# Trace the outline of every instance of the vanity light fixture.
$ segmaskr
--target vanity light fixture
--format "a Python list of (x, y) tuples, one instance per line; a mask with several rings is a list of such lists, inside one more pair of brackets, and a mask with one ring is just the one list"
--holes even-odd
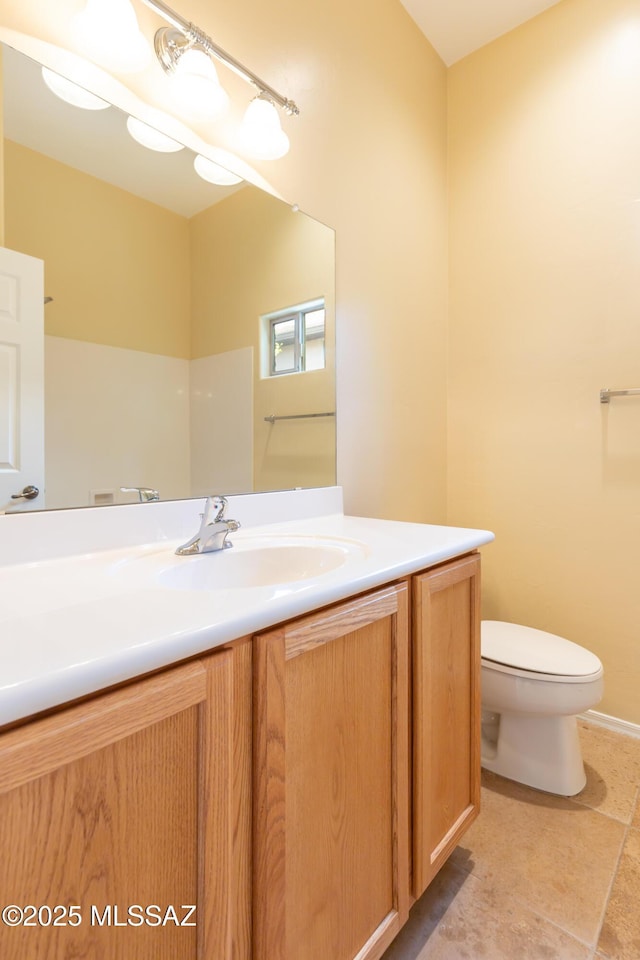
[(204, 48), (188, 43), (180, 32), (169, 28), (164, 28), (156, 33), (155, 42), (157, 57), (170, 78), (172, 99), (187, 117), (194, 120), (209, 121), (216, 120), (226, 112), (229, 104), (229, 97), (220, 84), (215, 66), (211, 58)]
[(289, 149), (289, 139), (282, 129), (278, 112), (273, 102), (265, 93), (261, 93), (251, 101), (245, 113), (239, 132), (238, 138), (241, 146), (252, 156), (258, 159), (277, 159), (285, 155)]
[(242, 178), (232, 173), (216, 163), (201, 155), (197, 155), (194, 160), (194, 168), (197, 174), (203, 179), (213, 184), (224, 186), (228, 186), (237, 184), (241, 182)]
[(71, 19), (71, 31), (86, 54), (106, 68), (115, 72), (137, 72), (145, 68), (151, 61), (151, 50), (144, 36), (139, 29), (135, 12), (129, 0), (87, 0), (85, 7)]
[(184, 149), (184, 145), (164, 134), (135, 117), (129, 116), (126, 123), (127, 129), (132, 138), (145, 147), (154, 151), (168, 153), (177, 152)]
[(145, 4), (172, 25), (156, 31), (154, 42), (157, 57), (165, 72), (177, 75), (182, 68), (186, 76), (192, 73), (191, 63), (186, 58), (191, 51), (207, 57), (213, 68), (213, 59), (220, 62), (258, 90), (258, 96), (249, 105), (248, 115), (243, 122), (240, 138), (247, 153), (259, 159), (276, 158), (284, 155), (289, 150), (289, 139), (281, 129), (276, 106), (291, 116), (297, 116), (300, 110), (295, 103), (280, 94), (220, 47), (196, 25), (186, 20), (161, 0), (142, 0)]
[(73, 106), (88, 110), (101, 110), (106, 109), (111, 105), (106, 101), (66, 78), (45, 67), (42, 67), (42, 77), (47, 87), (59, 98)]

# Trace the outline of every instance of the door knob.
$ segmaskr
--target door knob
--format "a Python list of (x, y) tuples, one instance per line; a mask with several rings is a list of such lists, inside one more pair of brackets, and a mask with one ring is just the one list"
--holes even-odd
[(28, 500), (32, 500), (38, 497), (39, 493), (39, 488), (33, 485), (26, 485), (20, 493), (15, 494), (11, 496), (11, 499), (21, 500), (22, 499)]

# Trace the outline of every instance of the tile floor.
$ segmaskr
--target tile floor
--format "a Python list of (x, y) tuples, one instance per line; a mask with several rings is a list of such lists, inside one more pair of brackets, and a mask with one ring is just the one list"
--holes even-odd
[(580, 721), (580, 730), (588, 784), (579, 795), (568, 800), (537, 791), (483, 771), (482, 812), (424, 896), (413, 907), (409, 921), (382, 960), (640, 960), (640, 740)]

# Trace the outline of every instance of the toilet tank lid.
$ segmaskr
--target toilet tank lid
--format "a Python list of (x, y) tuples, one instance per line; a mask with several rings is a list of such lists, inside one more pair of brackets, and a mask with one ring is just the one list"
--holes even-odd
[(481, 622), (481, 652), (482, 658), (514, 668), (543, 674), (559, 676), (590, 676), (602, 670), (602, 664), (596, 655), (577, 644), (562, 637), (533, 628), (508, 622), (487, 620)]

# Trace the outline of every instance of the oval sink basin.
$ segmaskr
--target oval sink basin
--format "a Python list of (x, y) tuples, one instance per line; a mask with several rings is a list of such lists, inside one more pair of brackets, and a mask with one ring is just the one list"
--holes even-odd
[(156, 580), (161, 585), (176, 589), (198, 590), (268, 586), (297, 582), (314, 578), (343, 565), (349, 553), (337, 546), (289, 544), (248, 547), (243, 545), (220, 551), (181, 559), (158, 574)]
[(112, 575), (125, 578), (130, 586), (159, 586), (172, 589), (211, 591), (219, 589), (235, 589), (269, 587), (287, 587), (291, 588), (334, 571), (352, 559), (367, 556), (368, 550), (365, 544), (341, 538), (326, 538), (310, 536), (274, 536), (235, 537), (232, 548), (190, 556), (178, 556), (166, 545), (148, 550), (120, 561), (112, 567)]

